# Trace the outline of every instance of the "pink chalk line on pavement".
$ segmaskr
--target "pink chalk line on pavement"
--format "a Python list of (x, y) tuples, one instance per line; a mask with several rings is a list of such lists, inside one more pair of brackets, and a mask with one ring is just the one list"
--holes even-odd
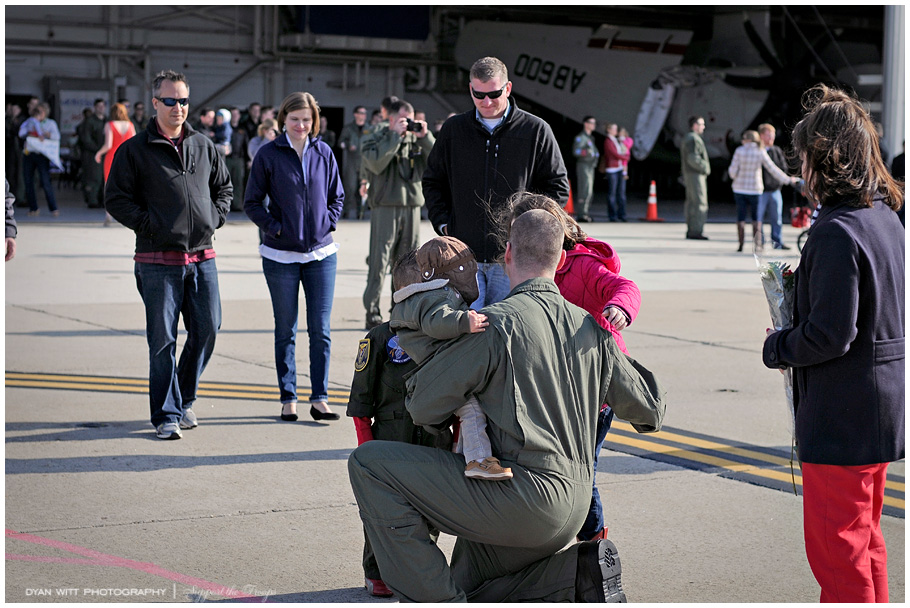
[(144, 572), (213, 593), (229, 599), (267, 601), (264, 597), (249, 595), (238, 590), (201, 579), (170, 571), (151, 563), (147, 563), (105, 554), (86, 548), (59, 541), (6, 529), (6, 537), (12, 539), (50, 547), (86, 557), (91, 559), (34, 556), (6, 553), (6, 559), (52, 563), (64, 563), (84, 565), (94, 565), (125, 568)]

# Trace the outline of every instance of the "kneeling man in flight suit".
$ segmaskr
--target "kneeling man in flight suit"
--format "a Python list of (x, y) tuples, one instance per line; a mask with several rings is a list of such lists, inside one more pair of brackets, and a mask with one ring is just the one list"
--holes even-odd
[[(664, 393), (651, 373), (621, 352), (613, 340), (586, 312), (564, 300), (554, 282), (555, 272), (564, 261), (562, 220), (538, 209), (520, 215), (512, 225), (504, 259), (512, 291), (506, 299), (483, 309), (490, 323), (485, 332), (462, 335), (435, 354), (410, 380), (407, 406), (416, 425), (441, 427), (474, 394), (485, 414), (494, 455), (514, 472), (511, 480), (493, 484), (464, 477), (464, 456), (434, 448), (374, 440), (355, 448), (349, 459), (349, 474), (364, 526), (386, 584), (405, 602), (625, 601), (615, 546), (607, 539), (569, 545), (582, 525), (590, 503), (595, 425), (601, 403), (608, 403), (641, 433), (659, 430), (665, 409)], [(443, 552), (430, 541), (430, 526), (457, 537), (450, 567)]]

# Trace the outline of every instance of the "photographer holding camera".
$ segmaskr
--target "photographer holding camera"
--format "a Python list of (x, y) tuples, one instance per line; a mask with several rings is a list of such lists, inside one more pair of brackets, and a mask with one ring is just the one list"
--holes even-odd
[(363, 139), (361, 146), (362, 154), (361, 158), (362, 166), (370, 175), (371, 230), (367, 282), (363, 298), (366, 314), (366, 328), (370, 329), (383, 323), (379, 305), (384, 279), (392, 263), (405, 253), (417, 248), (419, 244), (420, 207), (424, 204), (422, 181), (428, 155), (435, 141), (425, 121), (414, 121), (414, 107), (402, 100), (397, 100), (390, 106), (388, 126), (382, 125)]

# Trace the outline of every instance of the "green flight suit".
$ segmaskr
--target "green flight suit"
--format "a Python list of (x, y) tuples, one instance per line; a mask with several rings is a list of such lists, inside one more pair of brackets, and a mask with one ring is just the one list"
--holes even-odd
[(377, 125), (375, 130), (363, 138), (361, 159), (362, 167), (370, 176), (369, 204), (371, 209), (371, 225), (367, 281), (363, 297), (364, 306), (368, 317), (372, 319), (381, 319), (379, 307), (381, 293), (385, 277), (394, 262), (402, 255), (418, 247), (419, 239), (420, 208), (424, 203), (421, 183), (428, 155), (435, 141), (432, 132), (419, 139), (410, 131), (402, 138), (385, 124)]
[(573, 145), (573, 156), (575, 157), (577, 182), (576, 187), (577, 195), (575, 203), (575, 210), (576, 216), (585, 216), (589, 214), (590, 204), (593, 198), (595, 171), (600, 155), (593, 136), (583, 131), (575, 139)]
[[(510, 481), (492, 482), (465, 478), (463, 456), (423, 447), (370, 441), (352, 452), (348, 470), (362, 518), (386, 583), (404, 601), (574, 601), (578, 544), (560, 552), (574, 538), (586, 516), (590, 503), (595, 426), (600, 404), (609, 402), (617, 414), (643, 433), (659, 429), (665, 409), (663, 393), (653, 375), (622, 353), (610, 335), (582, 310), (566, 302), (553, 281), (539, 277), (516, 286), (505, 300), (483, 309), (490, 326), (482, 333), (462, 335), (425, 362), (408, 382), (408, 408), (415, 423), (432, 426), (444, 423), (473, 393), (487, 418), (487, 431), (495, 454), (515, 475)], [(428, 523), (457, 537), (451, 568), (440, 550), (428, 542)]]
[(707, 216), (708, 207), (707, 178), (711, 171), (708, 154), (702, 136), (690, 131), (684, 138), (681, 150), (681, 164), (686, 192), (686, 196), (684, 208), (687, 227), (687, 235), (692, 236), (702, 235)]
[(363, 211), (359, 209), (361, 197), (359, 192), (360, 188), (361, 154), (361, 145), (363, 136), (369, 132), (366, 124), (359, 126), (354, 121), (344, 126), (338, 141), (338, 146), (342, 151), (342, 181), (345, 193), (343, 213), (345, 217), (353, 219)]
[[(365, 417), (373, 419), (371, 427), (374, 439), (401, 442), (417, 445), (434, 446), (441, 442), (442, 447), (451, 447), (451, 433), (434, 435), (415, 425), (405, 406), (405, 376), (416, 368), (416, 363), (398, 346), (398, 338), (391, 330), (388, 322), (371, 329), (359, 344), (351, 390), (346, 414), (350, 417)], [(366, 578), (382, 579), (369, 540), (365, 534), (365, 540), (362, 564)], [(438, 536), (438, 530), (431, 537), (434, 542)]]

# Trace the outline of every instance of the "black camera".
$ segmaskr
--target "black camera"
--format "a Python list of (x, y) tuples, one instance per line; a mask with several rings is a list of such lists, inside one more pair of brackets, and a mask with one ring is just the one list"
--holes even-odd
[(407, 118), (407, 124), (406, 131), (409, 131), (417, 133), (422, 131), (423, 127), (422, 123), (417, 122)]

